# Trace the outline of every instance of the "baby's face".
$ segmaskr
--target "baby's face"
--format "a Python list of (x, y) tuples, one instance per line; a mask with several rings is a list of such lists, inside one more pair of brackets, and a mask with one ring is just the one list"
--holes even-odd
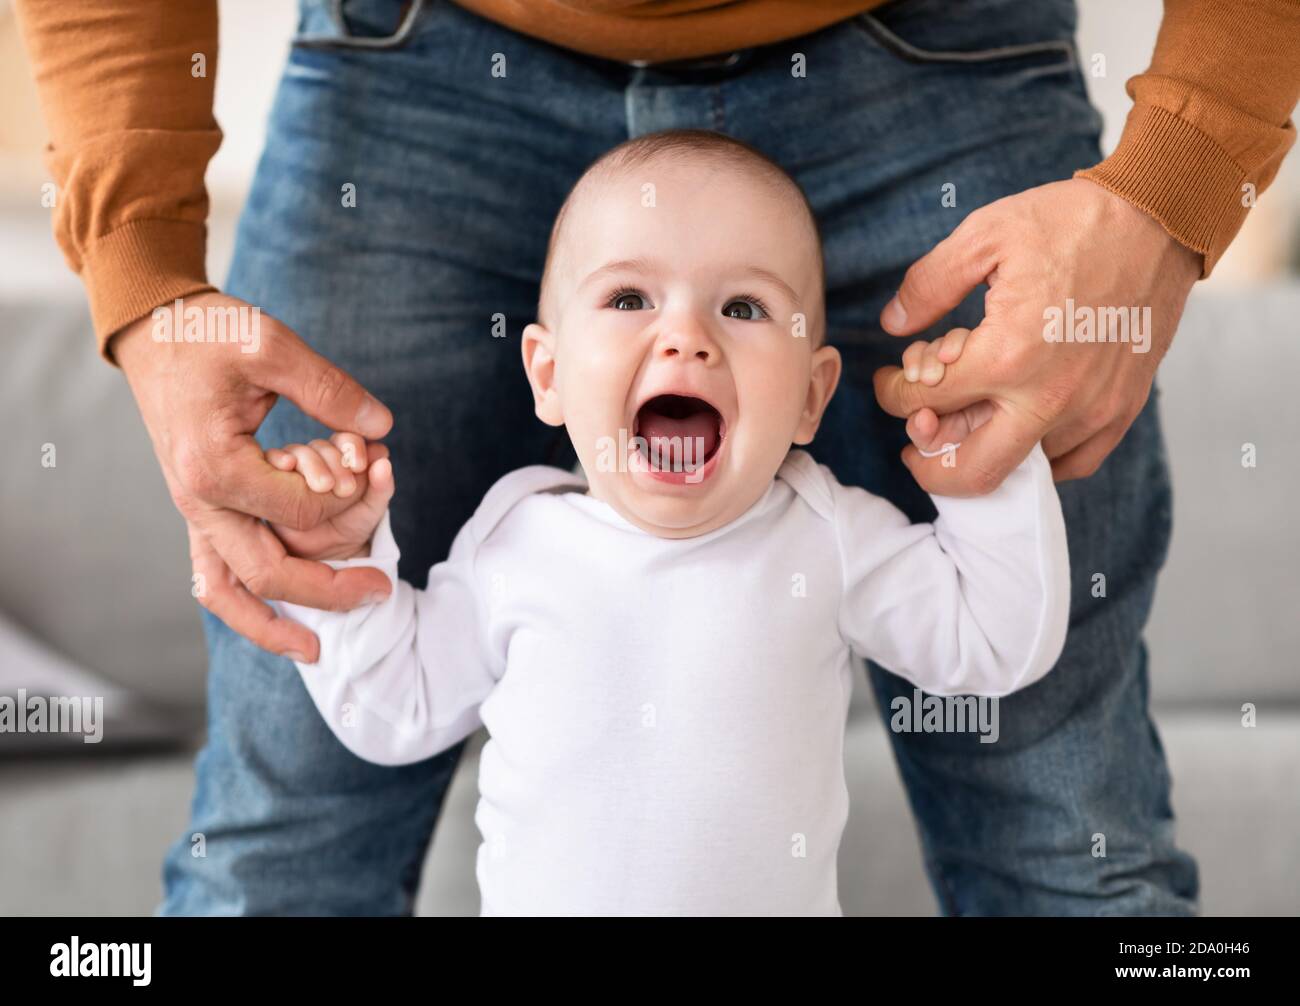
[(690, 158), (673, 163), (660, 160), (619, 172), (579, 195), (569, 211), (544, 294), (552, 327), (528, 325), (522, 350), (541, 420), (566, 425), (593, 494), (639, 528), (664, 537), (683, 538), (705, 533), (738, 517), (763, 495), (792, 444), (810, 443), (840, 373), (839, 355), (831, 347), (814, 348), (823, 325), (823, 294), (817, 269), (815, 237), (794, 198), (749, 173)]

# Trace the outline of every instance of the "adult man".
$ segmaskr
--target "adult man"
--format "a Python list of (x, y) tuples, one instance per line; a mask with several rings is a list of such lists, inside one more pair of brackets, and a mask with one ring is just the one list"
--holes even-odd
[[(1061, 483), (1076, 588), (1067, 651), (1049, 679), (1002, 703), (1000, 743), (944, 734), (893, 734), (936, 892), (946, 913), (1189, 913), (1196, 907), (1195, 864), (1174, 846), (1164, 756), (1148, 715), (1143, 625), (1167, 542), (1170, 494), (1151, 382), (1193, 282), (1210, 271), (1295, 137), (1289, 118), (1300, 84), (1297, 8), (1287, 0), (1215, 5), (1169, 0), (1152, 68), (1130, 84), (1136, 104), (1117, 152), (1098, 165), (1098, 119), (1083, 93), (1069, 0), (908, 0), (876, 11), (871, 0), (795, 5), (759, 0), (728, 4), (306, 0), (225, 294), (215, 292), (203, 274), (204, 166), (221, 138), (210, 110), (217, 27), (213, 0), (178, 8), (164, 0), (23, 1), (20, 8), (52, 134), (51, 165), (63, 191), (55, 232), (86, 281), (101, 350), (125, 370), (191, 538), (195, 571), (203, 575), (211, 665), (208, 743), (200, 757), (191, 831), (206, 836), (206, 858), (191, 857), (186, 836), (167, 858), (166, 913), (409, 912), (424, 850), (459, 751), (396, 772), (358, 762), (329, 735), (288, 663), (256, 648), (314, 658), (316, 641), (303, 627), (275, 618), (252, 594), (345, 608), (388, 586), (372, 571), (341, 573), (285, 557), (259, 519), (311, 527), (330, 510), (263, 463), (252, 433), (276, 443), (308, 439), (326, 426), (385, 438), (405, 479), (393, 517), (408, 577), (419, 583), (487, 487), (505, 470), (551, 458), (552, 439), (535, 424), (512, 341), (490, 337), (496, 314), (516, 333), (532, 317), (550, 218), (584, 166), (626, 136), (674, 126), (713, 127), (748, 141), (782, 164), (807, 190), (825, 240), (829, 333), (845, 357), (845, 378), (814, 449), (843, 479), (886, 494), (919, 518), (926, 508), (897, 461), (904, 433), (892, 414), (992, 399), (998, 410), (952, 466), (908, 457), (934, 492), (980, 492), (994, 485), (1041, 438)], [(177, 296), (194, 305), (252, 303), (266, 311), (259, 351), (150, 340), (148, 315)], [(1117, 343), (1047, 343), (1043, 311), (1069, 301), (1096, 307), (1151, 307), (1151, 353)], [(894, 364), (903, 345), (876, 330), (876, 318), (890, 334), (913, 335), (942, 319), (976, 330), (940, 387), (903, 382)], [(875, 667), (870, 672), (882, 708), (905, 684)], [(1112, 585), (1104, 600), (1087, 590), (1096, 571)], [(456, 464), (430, 463), (454, 444)]]

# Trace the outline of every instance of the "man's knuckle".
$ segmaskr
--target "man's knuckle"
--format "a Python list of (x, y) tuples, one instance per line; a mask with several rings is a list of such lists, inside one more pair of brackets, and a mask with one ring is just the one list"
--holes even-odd
[(909, 416), (928, 405), (927, 390), (925, 386), (908, 382), (904, 387), (902, 397), (906, 412)]
[(986, 375), (989, 382), (993, 387), (1005, 390), (1019, 386), (1020, 369), (1012, 359), (1002, 355), (990, 357), (986, 367)]
[(324, 517), (323, 505), (320, 499), (313, 495), (298, 494), (289, 504), (289, 526), (298, 531), (308, 531), (320, 524)]
[(1126, 429), (1141, 411), (1145, 404), (1147, 394), (1134, 394), (1130, 388), (1120, 386), (1109, 392), (1106, 398), (1106, 410), (1108, 414), (1108, 420), (1107, 425), (1121, 425)]
[(906, 270), (898, 295), (905, 305), (927, 303), (934, 298), (938, 285), (938, 278), (931, 262), (922, 259), (915, 262)]
[(174, 506), (184, 519), (188, 522), (194, 520), (199, 514), (201, 507), (197, 499), (189, 493), (187, 489), (179, 484), (180, 480), (178, 475), (176, 487), (174, 486), (171, 494)]
[(1072, 473), (1074, 477), (1085, 478), (1089, 477), (1095, 474), (1101, 466), (1102, 458), (1095, 454), (1088, 457), (1079, 459), (1072, 467)]
[(999, 359), (1001, 364), (1007, 374), (1016, 379), (1021, 378), (1031, 370), (1037, 358), (1037, 346), (1025, 339), (1007, 339)]
[(1083, 412), (1083, 423), (1087, 429), (1094, 431), (1100, 430), (1110, 424), (1116, 416), (1116, 404), (1108, 397), (1102, 400), (1090, 403)]
[(331, 365), (326, 365), (319, 372), (316, 378), (314, 393), (316, 402), (323, 405), (334, 401), (348, 385), (348, 378), (339, 367)]
[(210, 456), (192, 444), (183, 444), (178, 447), (175, 462), (176, 475), (183, 489), (188, 493), (201, 499), (208, 498), (216, 488), (218, 480), (212, 470)]
[(971, 254), (982, 261), (994, 256), (999, 240), (1001, 225), (1001, 214), (990, 205), (976, 210), (967, 216), (961, 226), (962, 231), (961, 240)]
[(1056, 420), (1066, 411), (1073, 397), (1073, 388), (1060, 383), (1047, 383), (1040, 388), (1035, 402), (1034, 412), (1038, 416), (1049, 421)]
[(1005, 338), (1002, 333), (990, 330), (987, 347), (983, 357), (982, 366), (987, 377), (994, 385), (1005, 387), (1020, 385), (1026, 358), (1021, 346), (1013, 339)]
[(263, 598), (274, 599), (279, 597), (279, 580), (273, 567), (263, 564), (257, 564), (250, 568), (244, 575), (243, 581), (246, 588), (253, 594)]
[(964, 245), (974, 250), (980, 250), (987, 244), (990, 239), (992, 227), (989, 215), (981, 209), (976, 209), (963, 219), (954, 232)]

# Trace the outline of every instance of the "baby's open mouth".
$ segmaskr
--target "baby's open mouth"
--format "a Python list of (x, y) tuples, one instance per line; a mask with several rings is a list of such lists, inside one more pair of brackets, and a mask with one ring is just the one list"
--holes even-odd
[(653, 471), (692, 472), (706, 464), (717, 452), (725, 434), (725, 424), (718, 410), (703, 400), (695, 397), (667, 394), (649, 399), (637, 412), (633, 434), (644, 441), (641, 451)]

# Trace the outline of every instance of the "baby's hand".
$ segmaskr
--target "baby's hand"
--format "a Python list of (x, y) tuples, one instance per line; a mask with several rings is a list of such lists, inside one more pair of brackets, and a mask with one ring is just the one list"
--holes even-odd
[(950, 465), (956, 463), (956, 449), (967, 436), (991, 418), (994, 404), (988, 400), (982, 400), (962, 409), (939, 417), (930, 407), (923, 407), (908, 418), (906, 427), (908, 435), (919, 452), (926, 458), (950, 453), (951, 458), (945, 461)]
[(268, 450), (265, 455), (269, 463), (283, 472), (298, 471), (311, 490), (320, 493), (332, 492), (340, 498), (357, 497), (351, 506), (313, 528), (303, 531), (272, 523), (271, 527), (292, 555), (313, 560), (340, 560), (368, 556), (370, 538), (383, 517), (394, 491), (394, 480), (387, 449), (383, 444), (371, 443), (352, 433), (335, 433), (329, 441), (315, 440), (308, 444), (292, 444)]
[[(908, 418), (907, 433), (922, 456), (931, 457), (949, 454), (944, 463), (956, 464), (956, 449), (967, 436), (991, 417), (993, 407), (991, 401), (983, 400), (958, 411), (940, 416), (928, 407), (923, 407)], [(958, 360), (970, 331), (964, 328), (954, 328), (939, 339), (929, 342), (922, 340), (911, 343), (903, 353), (902, 364), (905, 379), (912, 382), (919, 381), (928, 386), (935, 386), (942, 380), (946, 365)]]
[(905, 379), (910, 382), (920, 382), (928, 386), (935, 386), (942, 380), (946, 364), (954, 363), (960, 356), (970, 330), (963, 328), (955, 328), (932, 342), (921, 340), (911, 343), (902, 354), (902, 366)]

